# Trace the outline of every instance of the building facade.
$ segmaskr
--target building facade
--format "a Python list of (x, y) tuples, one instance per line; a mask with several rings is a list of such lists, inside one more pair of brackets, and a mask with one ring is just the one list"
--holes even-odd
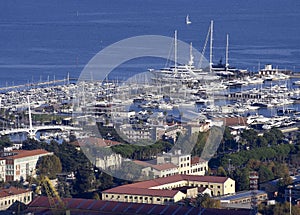
[(160, 177), (166, 177), (178, 174), (195, 175), (204, 175), (208, 169), (208, 162), (198, 157), (193, 157), (189, 154), (182, 154), (180, 149), (172, 153), (165, 153), (157, 155), (156, 164), (140, 161), (134, 161), (139, 165), (146, 166), (142, 170), (143, 174), (147, 177), (159, 178)]
[(129, 202), (159, 204), (170, 204), (181, 200), (191, 195), (191, 192), (182, 192), (179, 188), (185, 187), (189, 187), (189, 190), (194, 192), (192, 196), (197, 196), (198, 189), (192, 189), (195, 188), (210, 188), (212, 196), (222, 195), (235, 193), (235, 181), (230, 178), (225, 177), (209, 176), (181, 175), (174, 175), (172, 176), (144, 181), (125, 185), (106, 190), (102, 192), (102, 199), (104, 200), (124, 202)]
[(14, 202), (18, 201), (23, 203), (27, 205), (28, 204), (32, 201), (32, 191), (19, 188), (11, 187), (10, 188), (4, 189), (0, 189), (0, 211), (8, 209)]
[(42, 149), (38, 149), (34, 150), (15, 150), (7, 152), (3, 152), (0, 159), (5, 160), (5, 181), (15, 181), (26, 180), (28, 176), (33, 176), (33, 178), (36, 174), (36, 165), (40, 157), (48, 155), (53, 155), (53, 153)]

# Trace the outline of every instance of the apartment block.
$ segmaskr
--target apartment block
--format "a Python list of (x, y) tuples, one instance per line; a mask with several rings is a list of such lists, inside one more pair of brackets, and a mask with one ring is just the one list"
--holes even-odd
[(4, 169), (0, 167), (0, 175), (6, 174), (5, 175), (5, 181), (9, 181), (26, 180), (28, 176), (35, 176), (36, 174), (36, 165), (40, 157), (48, 155), (53, 155), (53, 153), (42, 149), (37, 149), (35, 150), (16, 150), (5, 152), (2, 153), (0, 159), (5, 161), (5, 171), (3, 171)]

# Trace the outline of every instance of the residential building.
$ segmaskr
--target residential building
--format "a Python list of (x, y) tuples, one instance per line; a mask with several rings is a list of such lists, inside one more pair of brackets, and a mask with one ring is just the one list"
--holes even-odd
[[(198, 191), (192, 188), (210, 188), (212, 196), (223, 195), (235, 193), (235, 181), (230, 178), (226, 177), (208, 176), (184, 175), (174, 175), (166, 177), (154, 179), (121, 186), (106, 190), (102, 192), (102, 199), (104, 200), (124, 202), (146, 203), (151, 204), (172, 204), (181, 200), (189, 196), (197, 197)], [(181, 188), (183, 187), (188, 187), (189, 191), (183, 191), (177, 188)]]
[(7, 181), (26, 180), (29, 175), (34, 176), (35, 176), (36, 172), (36, 165), (40, 157), (48, 155), (53, 155), (53, 153), (42, 149), (37, 149), (35, 150), (15, 150), (7, 152), (3, 152), (1, 155), (0, 159), (5, 160), (5, 181)]
[(19, 188), (11, 187), (10, 187), (6, 189), (0, 189), (0, 211), (8, 209), (15, 201), (18, 201), (23, 203), (27, 205), (28, 204), (32, 201), (32, 191)]
[(140, 161), (134, 161), (135, 163), (145, 167), (141, 170), (146, 177), (154, 178), (165, 177), (174, 175), (178, 174), (197, 175), (204, 175), (208, 169), (208, 161), (202, 159), (197, 156), (193, 157), (189, 154), (181, 153), (181, 150), (177, 150), (173, 152), (158, 154), (156, 159), (150, 162)]
[(0, 158), (0, 180), (1, 182), (5, 182), (6, 177), (6, 173), (5, 175), (6, 172), (5, 170), (6, 164), (6, 160), (2, 158)]

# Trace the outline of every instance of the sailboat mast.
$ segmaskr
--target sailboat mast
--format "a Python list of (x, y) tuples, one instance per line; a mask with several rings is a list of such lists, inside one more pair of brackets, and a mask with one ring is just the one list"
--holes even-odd
[(30, 105), (30, 99), (28, 94), (27, 98), (28, 108), (29, 122), (29, 133), (32, 137), (33, 132), (32, 119), (32, 117)]
[(212, 72), (212, 68), (213, 62), (212, 63), (213, 53), (213, 20), (211, 20), (210, 31), (210, 63), (209, 61), (210, 65), (210, 72)]
[(190, 44), (190, 55), (189, 66), (192, 66), (194, 62), (193, 60), (194, 58), (192, 51), (193, 47), (192, 46), (192, 41)]
[(174, 41), (174, 65), (175, 73), (177, 73), (177, 30), (175, 30)]
[(227, 72), (229, 66), (228, 59), (228, 54), (229, 40), (229, 36), (227, 33), (226, 38), (226, 61), (225, 66)]

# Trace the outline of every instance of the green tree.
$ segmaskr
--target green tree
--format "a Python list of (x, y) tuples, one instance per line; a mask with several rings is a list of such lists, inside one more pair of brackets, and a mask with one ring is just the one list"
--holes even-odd
[(227, 172), (225, 170), (221, 165), (220, 167), (218, 167), (217, 171), (217, 175), (220, 176), (225, 176), (226, 177), (227, 176)]
[(203, 194), (199, 194), (196, 198), (196, 200), (195, 207), (210, 208), (220, 208), (221, 206), (220, 201), (218, 200), (213, 199), (207, 194), (201, 195)]
[(6, 136), (0, 136), (0, 149), (1, 151), (5, 148), (3, 147), (11, 147), (13, 144), (10, 140), (8, 135), (4, 135)]
[(236, 187), (237, 191), (248, 190), (249, 188), (249, 169), (247, 168), (242, 168), (244, 169), (239, 170), (241, 169), (236, 169), (233, 173), (233, 177), (236, 182)]
[(268, 142), (264, 137), (260, 136), (258, 138), (257, 136), (256, 145), (258, 147), (267, 147), (268, 146)]
[(266, 166), (262, 165), (261, 165), (258, 171), (259, 177), (259, 181), (260, 183), (268, 181), (274, 179), (274, 175), (272, 171), (267, 168)]
[(62, 165), (59, 158), (55, 155), (47, 155), (40, 158), (37, 163), (37, 170), (40, 175), (44, 175), (49, 177), (49, 179), (55, 179), (57, 174), (62, 172)]
[(96, 191), (95, 193), (94, 191), (93, 196), (92, 198), (96, 200), (100, 200), (100, 197), (98, 193)]
[[(288, 202), (284, 202), (286, 203), (281, 204), (283, 203), (277, 203), (275, 206), (273, 210), (273, 214), (276, 215), (289, 215), (290, 207)], [(300, 208), (296, 206), (292, 206), (292, 215), (299, 215), (300, 213)]]

